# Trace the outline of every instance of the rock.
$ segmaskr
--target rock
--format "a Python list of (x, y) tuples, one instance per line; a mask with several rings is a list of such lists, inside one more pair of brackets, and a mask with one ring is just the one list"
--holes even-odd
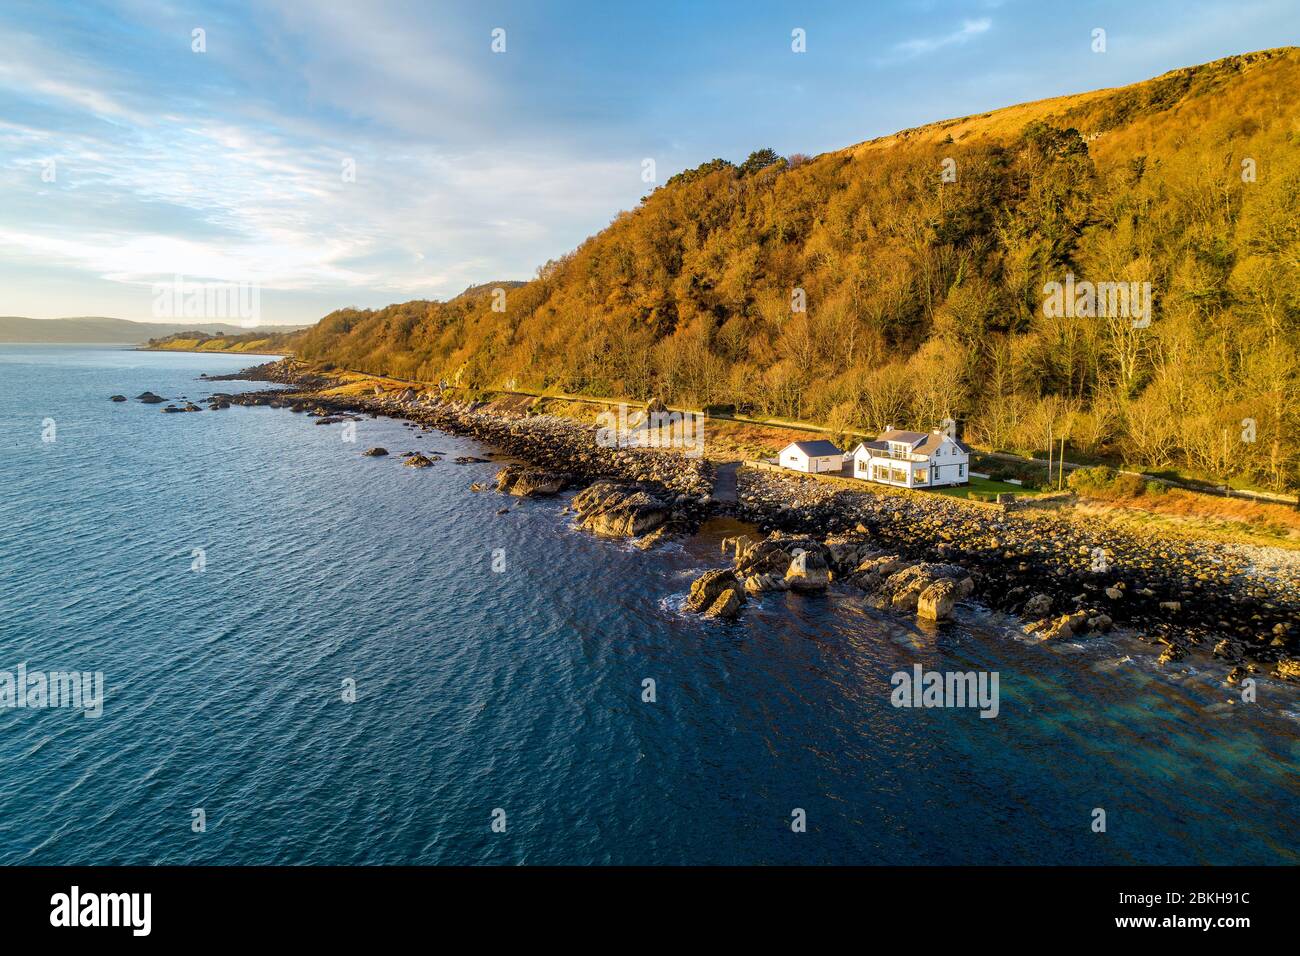
[(180, 413), (184, 410), (174, 405), (169, 405), (160, 410), (165, 413)]
[(1169, 643), (1159, 657), (1158, 661), (1161, 665), (1168, 663), (1181, 661), (1186, 657), (1187, 651), (1183, 645), (1176, 643)]
[(1101, 613), (1094, 616), (1089, 617), (1086, 623), (1086, 628), (1089, 633), (1105, 633), (1109, 631), (1113, 623), (1112, 619), (1108, 614)]
[(487, 459), (480, 458), (473, 456), (460, 456), (454, 459), (453, 463), (461, 465), (475, 463), (489, 463)]
[(774, 591), (786, 591), (791, 587), (783, 576), (776, 574), (752, 574), (744, 579), (744, 587), (747, 593), (758, 593)]
[(955, 582), (954, 601), (967, 597), (973, 592), (974, 584), (965, 569), (955, 565), (923, 562), (906, 567), (889, 576), (868, 598), (868, 604), (883, 609), (889, 608), (906, 612), (916, 611), (920, 595), (932, 585), (941, 579), (951, 579)]
[(673, 539), (675, 536), (671, 530), (665, 525), (661, 525), (653, 531), (636, 539), (634, 543), (636, 547), (642, 550), (649, 550), (658, 545)]
[(1235, 660), (1240, 659), (1241, 655), (1241, 649), (1236, 643), (1228, 639), (1223, 639), (1217, 643), (1213, 649), (1212, 656), (1216, 658)]
[(1181, 611), (1181, 602), (1177, 601), (1165, 601), (1159, 603), (1159, 610), (1176, 613)]
[(369, 457), (377, 457), (386, 456), (389, 454), (386, 448), (377, 446), (366, 450), (362, 455)]
[(1300, 659), (1293, 658), (1278, 660), (1273, 675), (1288, 681), (1300, 681)]
[(470, 492), (482, 492), (488, 490), (488, 486), (482, 484), (474, 481), (469, 487)]
[(859, 535), (836, 534), (827, 537), (824, 542), (828, 553), (827, 557), (832, 569), (838, 573), (847, 574), (855, 571), (870, 547), (870, 542), (866, 537)]
[(1107, 598), (1114, 601), (1119, 600), (1123, 597), (1123, 593), (1120, 589), (1113, 587), (1108, 587), (1103, 591)]
[(704, 613), (704, 617), (732, 620), (738, 617), (745, 599), (743, 590), (739, 590), (735, 588), (728, 588), (722, 592)]
[(673, 511), (666, 500), (668, 491), (656, 482), (627, 482), (602, 479), (573, 497), (572, 506), (576, 513), (575, 524), (595, 533), (615, 537), (635, 537), (649, 533), (667, 522)]
[(685, 604), (685, 609), (699, 614), (710, 608), (724, 592), (729, 590), (738, 591), (742, 588), (731, 568), (720, 568), (707, 571), (693, 582)]
[(785, 578), (792, 563), (796, 561), (800, 553), (818, 555), (809, 566), (804, 558), (805, 566), (814, 570), (813, 578), (818, 577), (817, 569), (826, 569), (826, 578), (829, 582), (829, 551), (825, 546), (813, 538), (801, 536), (788, 536), (776, 531), (767, 539), (748, 546), (735, 562), (737, 574), (743, 577), (752, 574), (770, 574)]
[(1026, 617), (1039, 618), (1050, 614), (1053, 604), (1052, 596), (1042, 593), (1037, 593), (1028, 599), (1023, 607), (1022, 612)]
[(917, 614), (920, 619), (935, 621), (944, 620), (950, 617), (959, 592), (959, 584), (949, 577), (937, 581), (927, 587), (920, 595), (917, 601)]
[(127, 398), (122, 395), (110, 395), (110, 401), (115, 402), (126, 402)]
[(137, 396), (137, 400), (146, 404), (158, 404), (167, 400), (149, 391), (145, 391), (141, 395)]
[(721, 542), (721, 549), (724, 554), (730, 550), (734, 550), (734, 556), (738, 561), (755, 542), (747, 535), (740, 535), (732, 537), (724, 537)]
[(421, 468), (430, 467), (434, 462), (426, 456), (417, 453), (408, 455), (403, 462), (406, 467)]
[(1247, 676), (1249, 672), (1246, 668), (1239, 664), (1233, 667), (1227, 676), (1226, 681), (1230, 684), (1234, 684), (1238, 683)]
[(1085, 611), (1076, 611), (1072, 613), (1064, 615), (1048, 626), (1042, 635), (1044, 640), (1051, 640), (1070, 637), (1083, 632), (1088, 624), (1089, 616)]
[(497, 474), (497, 487), (499, 491), (520, 497), (541, 497), (556, 494), (562, 490), (567, 483), (567, 476), (536, 468), (517, 466), (508, 466)]
[(784, 580), (791, 590), (809, 592), (824, 590), (830, 583), (830, 569), (825, 555), (817, 551), (799, 551), (794, 554), (784, 575)]

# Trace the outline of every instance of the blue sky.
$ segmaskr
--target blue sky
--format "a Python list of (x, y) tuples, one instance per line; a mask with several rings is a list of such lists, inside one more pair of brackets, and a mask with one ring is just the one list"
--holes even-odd
[[(1230, 54), (1297, 43), (1300, 1), (1053, 3), (1006, 0), (823, 3), (705, 2), (442, 3), (263, 0), (254, 3), (120, 2), (5, 2), (0, 21), (0, 314), (45, 317), (91, 314), (150, 319), (155, 281), (257, 282), (264, 323), (309, 322), (339, 306), (375, 307), (416, 298), (448, 298), (472, 283), (532, 276), (537, 266), (577, 245), (653, 187), (642, 181), (643, 159), (653, 159), (658, 180), (717, 156), (739, 161), (756, 147), (813, 154), (912, 126), (1032, 99), (1117, 85)], [(1091, 52), (1092, 30), (1107, 30), (1106, 53)], [(795, 28), (806, 32), (806, 53), (790, 49)], [(193, 30), (203, 29), (207, 52), (193, 52)], [(505, 30), (505, 52), (491, 50), (495, 28)], [(355, 181), (344, 181), (346, 162), (355, 163)]]

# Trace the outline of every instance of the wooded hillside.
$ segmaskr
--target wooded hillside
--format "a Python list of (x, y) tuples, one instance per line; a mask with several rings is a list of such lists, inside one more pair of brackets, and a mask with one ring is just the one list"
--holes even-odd
[[(950, 417), (963, 422), (967, 438), (999, 448), (1041, 450), (1050, 432), (1084, 453), (1104, 453), (1151, 468), (1178, 467), (1204, 475), (1245, 475), (1279, 489), (1296, 484), (1300, 317), (1300, 50), (1289, 48), (1224, 59), (1129, 87), (1043, 101), (912, 130), (811, 159), (757, 152), (741, 165), (718, 160), (674, 177), (570, 254), (546, 264), (527, 285), (504, 284), (505, 311), (490, 287), (478, 287), (448, 302), (411, 302), (376, 311), (337, 310), (301, 336), (300, 356), (364, 371), (485, 388), (515, 380), (521, 386), (694, 404), (732, 404), (764, 414), (822, 421), (842, 429), (929, 428)], [(1045, 284), (1067, 279), (1151, 283), (1153, 312), (1144, 329), (1127, 316), (1047, 316), (1043, 308)]]

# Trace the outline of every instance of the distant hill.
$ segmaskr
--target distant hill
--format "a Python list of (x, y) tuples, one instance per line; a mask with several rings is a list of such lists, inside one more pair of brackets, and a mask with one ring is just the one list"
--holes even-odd
[[(191, 331), (211, 335), (222, 333), (229, 335), (245, 335), (251, 330), (234, 325), (221, 323), (145, 323), (107, 317), (75, 317), (45, 320), (10, 316), (0, 316), (0, 343), (63, 344), (104, 344), (133, 345), (142, 344), (151, 339)], [(267, 326), (260, 330), (265, 333), (281, 333), (299, 330), (305, 326)]]
[[(718, 159), (674, 176), (577, 248), (542, 267), (533, 282), (507, 289), (505, 306), (480, 286), (445, 302), (409, 302), (378, 310), (338, 309), (298, 336), (298, 356), (394, 377), (493, 387), (512, 380), (525, 387), (695, 405), (734, 404), (763, 415), (816, 420), (844, 430), (877, 431), (888, 425), (926, 431), (949, 418), (964, 423), (967, 438), (996, 448), (1043, 453), (1049, 439), (1068, 438), (1072, 455), (1100, 455), (1153, 469), (1173, 467), (1201, 475), (1249, 477), (1277, 488), (1297, 483), (1300, 419), (1300, 49), (1285, 48), (1233, 56), (1124, 87), (1048, 99), (922, 126), (810, 158), (758, 150), (742, 163)], [(1047, 305), (1050, 283), (1076, 291), (1074, 282), (1130, 284), (1145, 319)], [(845, 110), (859, 93), (843, 91)]]
[(234, 352), (253, 354), (285, 354), (293, 351), (293, 344), (297, 337), (296, 330), (282, 331), (273, 331), (271, 326), (253, 331), (245, 331), (241, 334), (209, 333), (191, 330), (151, 339), (142, 347), (150, 350), (167, 351)]

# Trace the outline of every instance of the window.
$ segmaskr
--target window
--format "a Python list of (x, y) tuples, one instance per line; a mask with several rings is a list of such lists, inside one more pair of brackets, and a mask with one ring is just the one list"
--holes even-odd
[(965, 464), (959, 464), (959, 477), (965, 477)]

